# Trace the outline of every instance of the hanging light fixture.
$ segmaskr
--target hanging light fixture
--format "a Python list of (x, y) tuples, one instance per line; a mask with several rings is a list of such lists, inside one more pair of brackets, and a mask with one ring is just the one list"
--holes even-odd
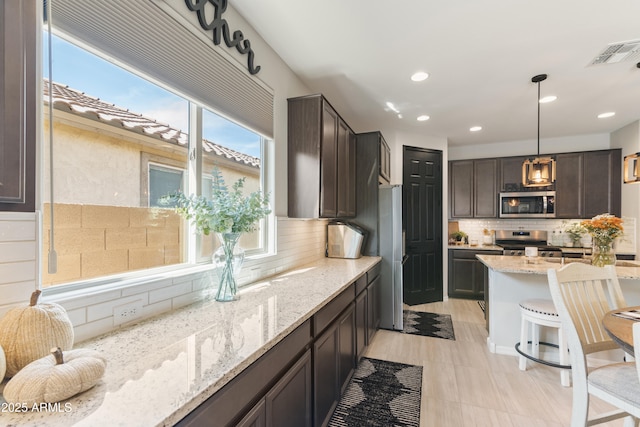
[(636, 152), (638, 153), (631, 154), (624, 157), (624, 183), (640, 183), (640, 152)]
[(540, 82), (546, 80), (547, 76), (545, 73), (532, 77), (531, 82), (538, 84), (537, 109), (537, 156), (531, 159), (527, 159), (523, 164), (522, 171), (522, 182), (525, 187), (540, 187), (552, 185), (555, 181), (555, 160), (550, 157), (540, 157)]

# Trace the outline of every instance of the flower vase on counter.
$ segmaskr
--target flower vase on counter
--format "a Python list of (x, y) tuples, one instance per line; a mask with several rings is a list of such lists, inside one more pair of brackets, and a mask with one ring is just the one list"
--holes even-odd
[(623, 234), (622, 219), (616, 217), (608, 214), (601, 214), (589, 220), (582, 221), (581, 224), (592, 237), (592, 265), (602, 267), (609, 265), (615, 265), (616, 261), (616, 257), (613, 248), (613, 244), (614, 240)]
[(607, 265), (615, 265), (616, 261), (616, 257), (615, 252), (611, 243), (603, 242), (599, 242), (594, 239), (592, 249), (592, 265), (600, 267), (603, 267)]
[(244, 260), (245, 254), (244, 250), (237, 244), (242, 233), (216, 233), (221, 246), (213, 253), (213, 262), (216, 267), (217, 274), (219, 278), (219, 283), (215, 298), (218, 301), (231, 301), (236, 299), (237, 289), (237, 282), (236, 278), (242, 266)]

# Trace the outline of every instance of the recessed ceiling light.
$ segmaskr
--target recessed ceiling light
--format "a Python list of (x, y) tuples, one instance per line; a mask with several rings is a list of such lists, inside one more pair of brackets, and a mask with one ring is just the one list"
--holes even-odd
[(604, 112), (606, 113), (602, 113), (597, 116), (599, 118), (607, 118), (611, 117), (615, 115), (615, 112)]
[(417, 117), (417, 120), (420, 121), (426, 121), (430, 119), (430, 116), (426, 115), (421, 115)]
[(411, 80), (415, 82), (418, 82), (426, 80), (429, 76), (429, 74), (425, 72), (420, 71), (415, 73), (411, 76)]
[(542, 103), (547, 103), (555, 101), (557, 98), (557, 96), (553, 95), (549, 95), (551, 96), (548, 96), (541, 98), (539, 102)]
[(399, 113), (399, 111), (392, 102), (386, 102), (386, 105), (389, 109), (397, 114)]
[(403, 118), (402, 114), (397, 114), (397, 116), (400, 120), (401, 119)]
[(482, 127), (480, 126), (474, 126), (469, 129), (472, 132), (476, 132), (482, 130)]

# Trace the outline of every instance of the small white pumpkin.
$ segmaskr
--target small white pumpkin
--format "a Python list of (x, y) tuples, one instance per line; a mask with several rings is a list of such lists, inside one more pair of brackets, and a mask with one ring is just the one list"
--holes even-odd
[(30, 407), (35, 404), (59, 402), (87, 390), (95, 385), (104, 374), (106, 367), (106, 361), (97, 351), (86, 349), (75, 349), (64, 352), (59, 348), (52, 348), (51, 354), (30, 363), (16, 374), (5, 386), (3, 396), (8, 403), (19, 403)]
[(0, 347), (0, 384), (3, 380), (5, 375), (6, 369), (6, 360), (4, 352), (1, 346)]
[(47, 355), (52, 347), (60, 347), (64, 350), (72, 349), (74, 339), (73, 326), (64, 308), (54, 303), (38, 303), (41, 291), (37, 289), (31, 296), (30, 305), (26, 307), (19, 307), (9, 310), (0, 321), (0, 346), (4, 349), (6, 360), (6, 376), (10, 378), (29, 363)]

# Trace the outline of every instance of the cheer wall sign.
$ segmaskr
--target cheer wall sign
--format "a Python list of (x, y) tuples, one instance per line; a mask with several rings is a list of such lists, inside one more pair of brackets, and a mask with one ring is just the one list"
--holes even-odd
[[(223, 39), (227, 47), (231, 48), (235, 47), (240, 54), (247, 55), (247, 67), (250, 74), (255, 75), (260, 71), (261, 66), (254, 66), (254, 54), (249, 40), (244, 38), (242, 31), (237, 30), (231, 35), (228, 23), (222, 16), (226, 10), (227, 6), (227, 0), (185, 0), (186, 5), (190, 11), (196, 12), (200, 25), (204, 30), (213, 32), (213, 41), (214, 45), (219, 45)], [(207, 19), (205, 8), (210, 3), (213, 7), (213, 16)], [(211, 12), (211, 7), (206, 9)]]

